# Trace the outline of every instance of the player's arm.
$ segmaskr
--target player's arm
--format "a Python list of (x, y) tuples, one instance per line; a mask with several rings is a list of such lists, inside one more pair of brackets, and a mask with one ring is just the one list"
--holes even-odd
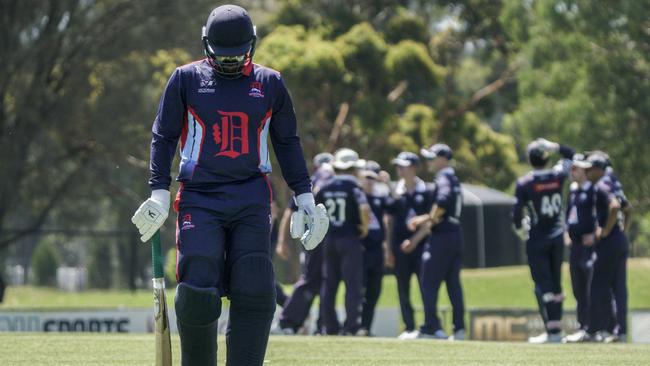
[(169, 188), (171, 183), (171, 166), (181, 132), (186, 106), (179, 68), (171, 76), (161, 97), (156, 117), (153, 124), (150, 157), (150, 177), (149, 184), (152, 191), (151, 197), (140, 206), (131, 219), (139, 231), (143, 242), (147, 242), (163, 224), (168, 215), (170, 200)]
[(311, 194), (311, 185), (308, 172), (306, 165), (300, 140), (297, 134), (297, 123), (291, 98), (281, 78), (279, 78), (277, 90), (273, 107), (270, 126), (270, 135), (274, 150), (284, 178), (287, 183), (297, 196), (307, 193)]
[(385, 230), (385, 240), (383, 244), (384, 248), (384, 263), (387, 268), (394, 268), (395, 263), (395, 259), (394, 254), (392, 248), (390, 244), (393, 237), (394, 212), (396, 203), (393, 198), (390, 196), (386, 198), (383, 217)]
[(370, 211), (371, 209), (366, 196), (360, 187), (355, 187), (353, 190), (354, 198), (359, 207), (360, 221), (359, 229), (361, 238), (364, 238), (368, 235), (370, 218)]
[(628, 202), (626, 202), (626, 204), (622, 207), (624, 232), (627, 233), (629, 232), (629, 228), (631, 223), (631, 219), (633, 211), (633, 209), (632, 205)]
[(518, 236), (523, 240), (526, 236), (526, 229), (524, 226), (525, 221), (524, 212), (524, 207), (526, 203), (526, 200), (523, 187), (518, 182), (516, 186), (515, 193), (515, 202), (513, 206), (512, 215), (513, 225)]
[(618, 213), (621, 207), (620, 203), (616, 197), (605, 192), (601, 192), (600, 195), (602, 195), (601, 199), (606, 199), (608, 206), (608, 214), (606, 222), (604, 226), (600, 230), (599, 234), (597, 234), (598, 239), (605, 238), (609, 235), (614, 227), (617, 223), (618, 219)]
[(289, 259), (289, 241), (289, 232), (291, 216), (294, 211), (288, 206), (284, 211), (282, 216), (280, 222), (278, 229), (278, 240), (276, 250), (276, 254), (281, 258), (285, 260)]
[(361, 223), (360, 226), (360, 236), (361, 238), (365, 238), (368, 234), (369, 230), (370, 214), (371, 207), (367, 203), (359, 206), (360, 218)]

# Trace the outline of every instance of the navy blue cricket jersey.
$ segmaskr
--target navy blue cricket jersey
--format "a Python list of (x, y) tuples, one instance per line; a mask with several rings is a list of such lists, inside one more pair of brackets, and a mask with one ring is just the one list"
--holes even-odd
[(361, 224), (360, 211), (360, 205), (367, 204), (367, 200), (355, 177), (351, 175), (336, 175), (327, 181), (317, 192), (315, 198), (317, 203), (323, 203), (326, 207), (330, 222), (329, 230), (327, 235), (335, 237), (343, 237), (356, 236), (360, 235), (359, 226)]
[(571, 183), (567, 205), (567, 212), (566, 221), (570, 238), (575, 243), (581, 243), (583, 235), (595, 232), (595, 224), (596, 220), (594, 212), (594, 191), (592, 182), (586, 181), (581, 187), (577, 182)]
[(560, 152), (563, 157), (552, 169), (536, 170), (530, 172), (517, 180), (515, 195), (516, 200), (513, 210), (513, 220), (516, 228), (521, 228), (524, 208), (526, 208), (531, 220), (531, 228), (529, 234), (529, 240), (550, 239), (562, 234), (564, 230), (564, 220), (562, 190), (563, 184), (567, 177), (571, 166), (574, 149), (561, 145)]
[[(616, 182), (612, 180), (610, 175), (606, 174), (596, 183), (594, 188), (595, 202), (595, 207), (597, 222), (600, 227), (605, 227), (609, 213), (609, 203), (611, 199), (621, 200), (617, 194), (617, 189)], [(619, 223), (613, 227), (611, 234), (621, 230), (620, 215), (617, 219)]]
[(366, 194), (366, 198), (371, 208), (369, 226), (369, 230), (367, 240), (371, 241), (374, 243), (380, 243), (384, 241), (385, 237), (385, 229), (383, 220), (384, 212), (386, 208), (386, 202), (387, 198), (384, 196), (379, 196), (371, 194)]
[(624, 192), (622, 183), (620, 181), (611, 168), (606, 170), (606, 174), (611, 182), (611, 184), (614, 190), (614, 193), (621, 204), (622, 207), (626, 207), (629, 203), (629, 202)]
[(149, 182), (151, 189), (169, 189), (171, 164), (179, 141), (181, 158), (178, 179), (186, 189), (209, 191), (216, 185), (242, 181), (271, 172), (271, 166), (267, 142), (269, 135), (286, 182), (296, 194), (310, 192), (310, 182), (297, 130), (297, 124), (291, 99), (279, 73), (263, 66), (252, 64), (245, 70), (244, 76), (231, 80), (217, 77), (207, 60), (203, 59), (177, 68), (170, 78), (162, 96), (152, 130), (153, 136), (151, 147), (151, 177)]
[(435, 189), (433, 185), (427, 184), (417, 177), (415, 189), (412, 193), (407, 192), (403, 180), (400, 180), (395, 187), (395, 193), (396, 197), (389, 198), (386, 207), (386, 212), (393, 217), (393, 238), (391, 238), (391, 245), (398, 248), (404, 240), (408, 238), (415, 233), (408, 230), (407, 223), (413, 217), (425, 214), (429, 214), (434, 201)]
[(433, 232), (455, 231), (460, 230), (460, 218), (462, 207), (462, 191), (460, 183), (452, 167), (447, 167), (437, 172), (435, 179), (435, 197), (434, 202), (438, 207), (443, 208), (445, 211), (440, 223), (433, 227)]

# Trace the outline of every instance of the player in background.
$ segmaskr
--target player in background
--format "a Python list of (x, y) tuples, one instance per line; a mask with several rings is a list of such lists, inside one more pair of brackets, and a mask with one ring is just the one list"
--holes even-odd
[[(513, 210), (513, 219), (515, 228), (520, 231), (524, 225), (524, 211), (526, 211), (530, 222), (530, 228), (527, 234), (526, 249), (528, 261), (535, 287), (535, 293), (540, 309), (540, 313), (545, 324), (546, 332), (539, 336), (528, 339), (532, 343), (561, 342), (561, 325), (563, 296), (561, 285), (561, 266), (563, 259), (564, 247), (563, 238), (564, 226), (562, 190), (564, 182), (568, 175), (574, 153), (574, 149), (543, 139), (538, 139), (529, 144), (527, 150), (528, 158), (533, 170), (517, 180), (515, 195), (516, 200)], [(552, 169), (546, 169), (550, 154), (558, 151), (563, 158)]]
[[(616, 323), (612, 329), (613, 336), (607, 341), (627, 342), (627, 266), (625, 265), (617, 275), (614, 284), (614, 296), (616, 315)], [(623, 232), (627, 237), (629, 230), (633, 208), (631, 204), (625, 195), (622, 184), (616, 175), (608, 155), (603, 153), (607, 159), (607, 163), (606, 174), (612, 182), (616, 196), (621, 204), (621, 209), (619, 219)]]
[(435, 173), (435, 191), (433, 205), (430, 212), (411, 219), (408, 224), (410, 230), (418, 230), (416, 234), (402, 243), (401, 248), (405, 253), (412, 253), (428, 235), (429, 237), (423, 250), (420, 277), (421, 289), (425, 315), (425, 322), (413, 338), (424, 338), (447, 339), (448, 337), (441, 325), (437, 313), (438, 293), (441, 283), (445, 282), (449, 298), (452, 305), (454, 333), (450, 340), (465, 340), (464, 307), (463, 293), (460, 278), (460, 272), (462, 264), (462, 238), (460, 226), (460, 218), (462, 206), (462, 191), (460, 183), (450, 162), (452, 158), (452, 149), (446, 144), (436, 144), (427, 149), (422, 148), (421, 153), (427, 160), (429, 170)]
[(388, 267), (393, 267), (397, 283), (401, 314), (405, 329), (400, 335), (399, 339), (407, 339), (417, 335), (413, 309), (410, 299), (410, 289), (411, 279), (414, 274), (419, 278), (422, 253), (422, 247), (418, 247), (411, 253), (404, 253), (400, 248), (403, 242), (411, 237), (413, 233), (408, 227), (409, 219), (430, 212), (433, 202), (434, 187), (426, 183), (417, 176), (417, 172), (420, 162), (419, 156), (411, 152), (401, 152), (392, 162), (396, 167), (399, 180), (394, 188), (392, 195), (386, 208), (386, 212), (389, 216), (388, 226), (390, 246), (386, 251), (386, 263)]
[[(323, 279), (322, 273), (323, 257), (323, 246), (321, 245), (311, 250), (306, 250), (301, 254), (302, 274), (300, 278), (294, 285), (293, 292), (285, 302), (282, 312), (280, 313), (278, 325), (273, 330), (273, 334), (295, 335), (303, 325), (308, 316), (315, 297), (319, 295)], [(331, 164), (334, 158), (331, 153), (323, 152), (313, 158), (314, 171), (311, 177), (312, 185), (315, 191), (333, 176), (334, 172)], [(290, 217), (298, 208), (292, 198), (286, 208), (281, 221), (279, 231), (278, 245), (276, 251), (279, 257), (285, 260), (289, 259), (289, 245)], [(321, 318), (319, 314), (317, 325), (317, 331), (321, 326)]]
[(374, 161), (367, 161), (361, 171), (359, 172), (361, 184), (371, 209), (370, 213), (369, 228), (369, 232), (367, 237), (363, 239), (363, 244), (365, 249), (364, 256), (363, 297), (362, 304), (361, 327), (357, 335), (370, 336), (376, 306), (381, 292), (382, 282), (384, 271), (384, 249), (387, 245), (385, 242), (386, 238), (385, 231), (384, 213), (388, 197), (387, 192), (383, 192), (380, 188), (379, 175), (381, 171), (380, 165)]
[[(352, 150), (345, 148), (337, 150), (332, 166), (335, 170), (335, 176), (322, 186), (316, 194), (316, 201), (325, 205), (330, 221), (330, 229), (324, 240), (324, 253), (323, 278), (324, 282), (321, 291), (323, 326), (323, 333), (329, 335), (356, 335), (360, 325), (359, 321), (362, 292), (363, 272), (363, 250), (362, 239), (368, 235), (368, 227), (370, 216), (370, 208), (356, 177), (356, 170), (362, 167), (363, 162), (359, 160), (358, 154)], [(342, 330), (336, 312), (336, 296), (341, 280), (345, 285), (345, 301), (346, 317)]]
[(206, 58), (177, 68), (172, 74), (162, 95), (152, 130), (150, 177), (151, 197), (143, 203), (132, 218), (145, 243), (164, 224), (170, 205), (171, 164), (180, 139), (180, 186), (174, 206), (177, 212), (177, 285), (175, 308), (180, 339), (182, 365), (216, 365), (217, 325), (221, 310), (221, 296), (230, 298), (229, 321), (226, 335), (227, 365), (262, 365), (275, 307), (275, 281), (270, 252), (270, 205), (272, 194), (266, 176), (271, 170), (267, 141), (270, 136), (284, 179), (295, 194), (301, 215), (297, 216), (293, 226), (302, 229), (301, 242), (308, 249), (316, 248), (327, 230), (328, 222), (324, 208), (315, 204), (297, 130), (297, 124), (291, 99), (279, 73), (252, 62), (256, 41), (255, 28), (246, 10), (236, 5), (224, 5), (212, 10), (203, 31), (202, 40)]
[[(605, 154), (597, 152), (589, 155), (587, 159), (588, 166), (587, 175), (590, 181), (594, 183), (595, 207), (597, 222), (595, 251), (596, 255), (591, 291), (591, 302), (592, 316), (589, 326), (589, 334), (597, 341), (611, 342), (620, 341), (626, 341), (627, 309), (626, 269), (628, 253), (628, 242), (619, 213), (622, 206), (616, 183), (607, 172), (609, 158)], [(612, 319), (616, 319), (618, 327), (612, 327)], [(615, 309), (612, 308), (613, 294), (616, 299)], [(618, 285), (619, 294), (615, 297)]]
[(595, 240), (596, 219), (594, 213), (594, 193), (593, 184), (587, 179), (586, 170), (589, 166), (583, 154), (575, 154), (571, 170), (571, 182), (567, 204), (565, 243), (570, 245), (570, 255), (569, 259), (570, 273), (573, 293), (577, 303), (576, 310), (579, 329), (573, 334), (566, 337), (565, 341), (571, 343), (589, 341), (590, 337), (588, 332), (590, 317), (590, 291), (595, 257), (593, 251)]

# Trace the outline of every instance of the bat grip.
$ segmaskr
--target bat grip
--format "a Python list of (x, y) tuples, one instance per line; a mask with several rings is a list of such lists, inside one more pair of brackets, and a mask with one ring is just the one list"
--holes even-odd
[(164, 278), (164, 269), (162, 251), (161, 244), (160, 229), (152, 236), (152, 260), (153, 274), (153, 278)]

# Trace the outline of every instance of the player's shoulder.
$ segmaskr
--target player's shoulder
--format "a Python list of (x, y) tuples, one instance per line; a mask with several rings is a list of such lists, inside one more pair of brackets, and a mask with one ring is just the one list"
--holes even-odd
[(197, 60), (181, 65), (176, 68), (176, 72), (178, 72), (184, 75), (193, 74), (205, 75), (203, 74), (211, 75), (213, 74), (213, 70), (206, 58)]
[(266, 80), (270, 82), (279, 82), (282, 77), (280, 72), (276, 70), (266, 66), (258, 64), (254, 64), (253, 71), (256, 77), (257, 78)]
[(532, 171), (518, 178), (516, 183), (520, 186), (524, 186), (530, 184), (535, 178), (535, 176)]

